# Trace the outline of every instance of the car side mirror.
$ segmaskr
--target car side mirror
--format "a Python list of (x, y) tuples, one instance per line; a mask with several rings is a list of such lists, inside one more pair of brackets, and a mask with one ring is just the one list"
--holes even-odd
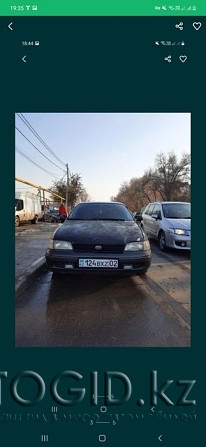
[(157, 220), (162, 218), (160, 216), (160, 215), (156, 213), (154, 214), (152, 214), (151, 217)]

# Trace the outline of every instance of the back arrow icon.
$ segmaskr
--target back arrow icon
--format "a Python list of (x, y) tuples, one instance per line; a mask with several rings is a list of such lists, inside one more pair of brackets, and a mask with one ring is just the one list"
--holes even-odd
[(10, 26), (14, 23), (12, 21), (8, 26), (9, 29), (12, 30), (13, 30), (12, 26)]
[(159, 435), (158, 439), (161, 443), (163, 440), (162, 439), (162, 435), (163, 434)]
[(26, 58), (27, 56), (26, 55), (22, 57), (22, 60), (25, 64), (26, 62)]

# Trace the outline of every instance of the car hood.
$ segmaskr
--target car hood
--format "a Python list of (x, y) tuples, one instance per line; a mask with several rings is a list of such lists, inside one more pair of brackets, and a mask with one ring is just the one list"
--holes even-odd
[(88, 244), (125, 244), (134, 241), (138, 240), (142, 241), (144, 239), (143, 234), (139, 226), (135, 222), (115, 221), (88, 221), (68, 220), (59, 228), (58, 228), (54, 234), (54, 239), (59, 240), (64, 240), (79, 244), (83, 243)]
[(181, 229), (190, 230), (191, 226), (191, 219), (169, 219), (168, 217), (167, 221), (171, 226), (172, 228)]

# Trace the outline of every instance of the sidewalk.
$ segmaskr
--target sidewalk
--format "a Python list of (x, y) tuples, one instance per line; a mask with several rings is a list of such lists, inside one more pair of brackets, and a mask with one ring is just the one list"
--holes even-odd
[(16, 297), (17, 297), (28, 288), (31, 283), (35, 280), (44, 269), (46, 265), (45, 260), (45, 253), (50, 238), (53, 233), (61, 224), (39, 222), (38, 224), (34, 225), (29, 224), (20, 226), (15, 230), (15, 244), (16, 248), (15, 259), (15, 285)]

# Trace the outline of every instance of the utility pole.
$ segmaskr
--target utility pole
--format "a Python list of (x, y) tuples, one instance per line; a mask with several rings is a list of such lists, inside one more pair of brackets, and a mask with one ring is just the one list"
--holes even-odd
[(69, 171), (68, 164), (66, 164), (67, 174), (67, 179), (66, 194), (66, 208), (68, 213), (69, 200), (69, 196), (68, 198), (69, 194), (68, 195), (69, 187)]
[(43, 214), (44, 218), (44, 222), (46, 222), (46, 211), (45, 196), (45, 192), (43, 189), (43, 210), (44, 208)]

